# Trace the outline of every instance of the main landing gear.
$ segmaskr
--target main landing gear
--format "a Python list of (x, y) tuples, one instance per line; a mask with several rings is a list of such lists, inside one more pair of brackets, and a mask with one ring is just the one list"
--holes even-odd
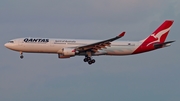
[(85, 55), (84, 62), (88, 62), (89, 65), (93, 64), (94, 62), (95, 64), (95, 59), (92, 59), (91, 56), (91, 52), (87, 52), (87, 55)]
[(95, 63), (95, 59), (93, 59), (90, 57), (85, 57), (84, 60), (84, 62), (88, 62), (89, 66), (90, 65), (94, 63)]
[(24, 52), (20, 52), (20, 58), (23, 59), (24, 58), (23, 53)]

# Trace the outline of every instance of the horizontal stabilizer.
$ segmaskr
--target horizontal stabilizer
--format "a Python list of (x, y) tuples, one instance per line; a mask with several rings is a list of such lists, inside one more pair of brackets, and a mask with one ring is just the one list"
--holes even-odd
[(176, 42), (174, 41), (166, 41), (168, 42), (160, 43), (155, 43), (154, 46), (156, 48), (158, 48), (170, 46), (170, 43)]

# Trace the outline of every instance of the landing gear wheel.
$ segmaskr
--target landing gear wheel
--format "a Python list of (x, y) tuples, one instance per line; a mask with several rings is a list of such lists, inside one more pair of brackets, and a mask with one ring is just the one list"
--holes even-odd
[(91, 65), (92, 63), (92, 61), (88, 61), (88, 64)]
[(22, 55), (19, 57), (22, 59), (25, 57)]
[(91, 51), (87, 51), (84, 59), (84, 62), (88, 62), (89, 65), (93, 64), (94, 62), (95, 64), (95, 60), (91, 58), (92, 54), (92, 52)]
[(88, 62), (88, 58), (84, 58), (84, 62)]
[(92, 59), (91, 62), (94, 63), (95, 63), (95, 59)]
[(96, 62), (95, 61), (94, 59), (90, 60), (88, 62), (89, 66), (90, 65)]
[(20, 52), (20, 58), (23, 59), (24, 58), (23, 53), (24, 52)]

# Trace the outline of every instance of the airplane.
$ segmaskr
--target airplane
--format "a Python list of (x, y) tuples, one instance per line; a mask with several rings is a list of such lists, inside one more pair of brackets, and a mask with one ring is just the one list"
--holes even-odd
[(165, 20), (151, 35), (144, 39), (139, 41), (114, 41), (121, 38), (125, 35), (125, 31), (120, 34), (112, 38), (105, 40), (93, 40), (73, 39), (66, 39), (46, 38), (36, 38), (28, 37), (15, 39), (11, 40), (3, 45), (9, 49), (19, 52), (20, 52), (20, 57), (22, 60), (23, 56), (24, 58), (23, 53), (47, 53), (58, 54), (58, 58), (63, 59), (72, 57), (77, 56), (85, 56), (84, 61), (85, 62), (86, 62), (90, 65), (94, 63), (95, 63), (95, 59), (92, 58), (92, 56), (108, 55), (113, 56), (131, 55), (136, 54), (142, 53), (162, 48), (170, 46), (173, 41), (167, 41), (165, 42), (167, 36), (174, 21), (172, 20)]

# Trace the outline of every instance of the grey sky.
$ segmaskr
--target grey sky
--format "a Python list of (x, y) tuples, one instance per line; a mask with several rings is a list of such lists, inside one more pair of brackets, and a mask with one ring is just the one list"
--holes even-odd
[[(73, 101), (117, 101), (121, 100), (126, 101), (178, 101), (180, 98), (180, 72), (179, 63), (180, 57), (179, 53), (180, 49), (179, 45), (180, 35), (180, 18), (180, 4), (179, 0), (63, 0), (29, 0), (0, 0), (0, 36), (1, 48), (0, 57), (0, 101), (7, 101)], [(97, 62), (90, 66), (82, 61), (84, 57), (77, 57), (64, 60), (58, 59), (56, 54), (24, 54), (25, 58), (23, 60), (19, 59), (19, 53), (11, 51), (5, 48), (3, 44), (12, 39), (22, 37), (42, 37), (65, 38), (98, 39), (104, 39), (112, 37), (124, 31), (128, 33), (120, 40), (140, 40), (148, 36), (152, 32), (166, 19), (171, 19), (175, 20), (167, 40), (176, 40), (176, 42), (170, 47), (138, 55), (117, 57), (111, 56), (106, 56), (94, 57)]]

